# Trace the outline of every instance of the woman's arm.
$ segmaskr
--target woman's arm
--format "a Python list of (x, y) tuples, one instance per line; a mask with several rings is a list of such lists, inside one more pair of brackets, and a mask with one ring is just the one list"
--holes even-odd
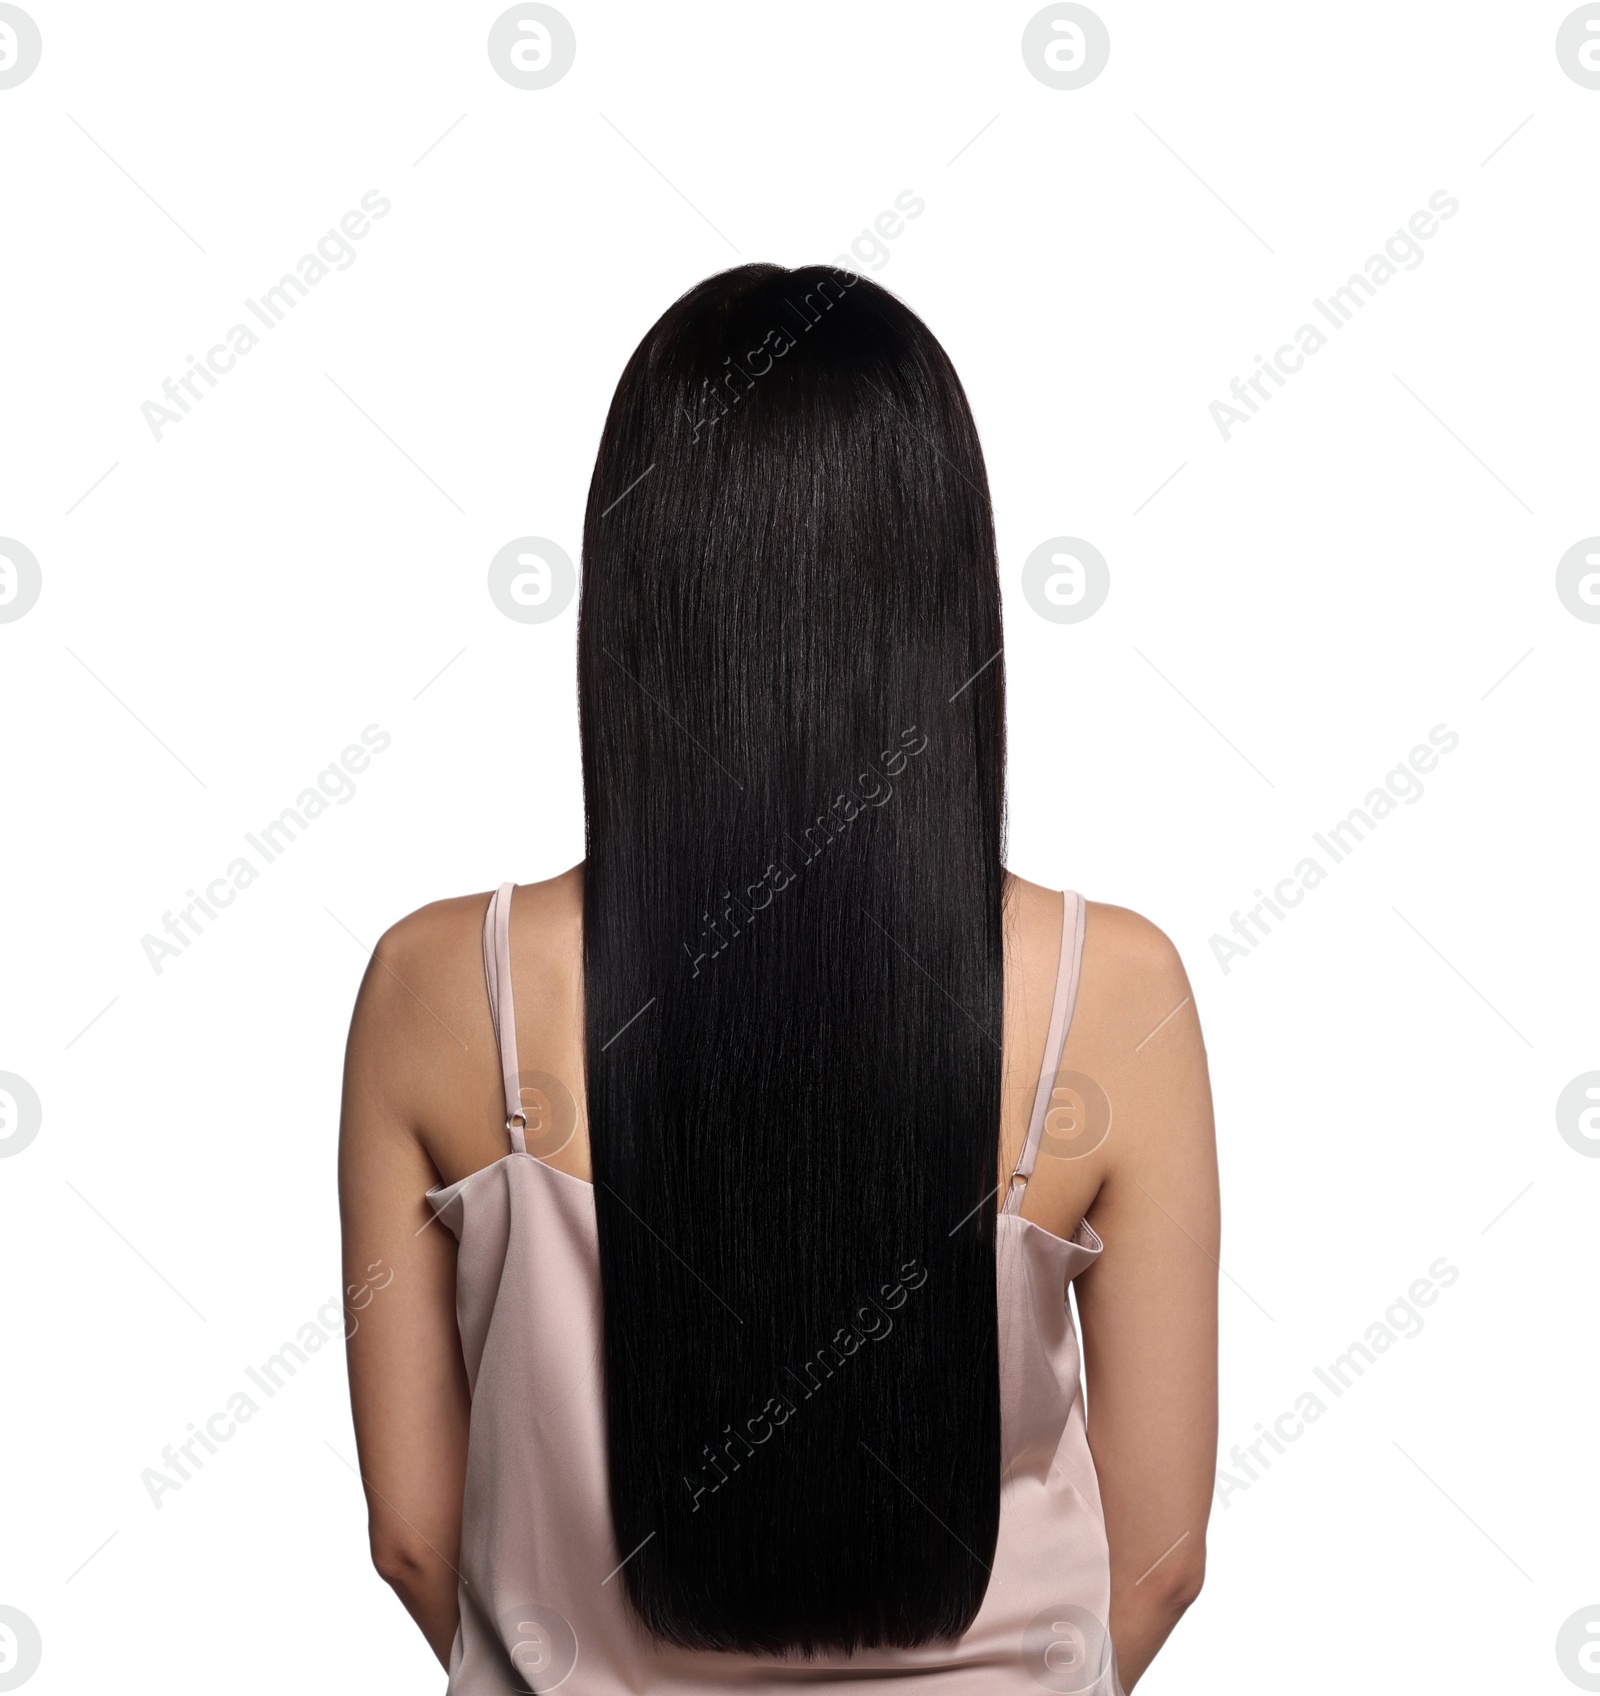
[(339, 1166), (349, 1375), (361, 1475), (366, 1492), (372, 1561), (415, 1619), (441, 1663), (447, 1666), (458, 1622), (457, 1574), (469, 1401), (454, 1312), (455, 1242), (422, 1200), (437, 1176), (418, 1136), (419, 1120), (437, 1094), (440, 1080), (460, 1071), (460, 1043), (440, 1021), (454, 1019), (455, 985), (440, 981), (433, 910), (425, 910), (392, 929), (380, 942), (358, 995), (346, 1055)]
[(1099, 1476), (1111, 1561), (1111, 1632), (1124, 1685), (1131, 1690), (1201, 1587), (1216, 1454), (1216, 1310), (1219, 1233), (1218, 1178), (1206, 1055), (1187, 977), (1174, 947), (1154, 925), (1123, 909), (1094, 906), (1086, 933), (1083, 989), (1094, 1011), (1091, 1065), (1113, 1104), (1105, 1174), (1090, 1220), (1107, 1244), (1103, 1258), (1076, 1283), (1084, 1340), (1089, 1442)]

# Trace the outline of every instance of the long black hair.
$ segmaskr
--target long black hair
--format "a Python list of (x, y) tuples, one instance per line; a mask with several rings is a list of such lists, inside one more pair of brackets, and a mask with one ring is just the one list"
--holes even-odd
[(745, 265), (700, 282), (664, 313), (628, 360), (605, 424), (585, 515), (578, 681), (588, 836), (583, 929), (587, 1096), (603, 1289), (610, 1498), (623, 1584), (646, 1629), (671, 1643), (776, 1655), (920, 1644), (963, 1633), (981, 1605), (995, 1548), (1001, 1479), (995, 1256), (1002, 992), (1003, 688), (998, 570), (986, 476), (973, 419), (952, 364), (928, 328), (889, 292), (845, 270)]

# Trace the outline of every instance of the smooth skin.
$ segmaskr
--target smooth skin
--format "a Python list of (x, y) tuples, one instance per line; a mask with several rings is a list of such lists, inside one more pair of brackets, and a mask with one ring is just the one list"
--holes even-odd
[[(1207, 1060), (1189, 984), (1175, 947), (1153, 924), (1124, 908), (1088, 903), (1081, 983), (1062, 1068), (1095, 1079), (1111, 1103), (1111, 1129), (1099, 1146), (1076, 1157), (1042, 1152), (1021, 1208), (1024, 1218), (1065, 1238), (1085, 1215), (1108, 1246), (1075, 1286), (1083, 1337), (1088, 1430), (1105, 1512), (1112, 1581), (1111, 1632), (1125, 1689), (1131, 1690), (1201, 1587), (1216, 1446), (1216, 1307), (1220, 1210)], [(346, 1290), (369, 1291), (347, 1345), (358, 1453), (368, 1502), (372, 1558), (446, 1666), (458, 1622), (457, 1581), (470, 1404), (454, 1314), (455, 1239), (432, 1219), (423, 1192), (491, 1165), (508, 1153), (501, 1078), (483, 977), (481, 934), (487, 895), (435, 902), (402, 920), (381, 938), (359, 992), (347, 1048), (339, 1168)], [(580, 1109), (574, 1134), (547, 1162), (586, 1182), (591, 1176), (584, 1110), (581, 967), (582, 866), (514, 893), (511, 936), (520, 1066), (567, 1080)], [(1049, 1018), (1062, 928), (1059, 894), (1007, 875), (1000, 1193), (1024, 1144)], [(1055, 1145), (1073, 1137), (1073, 1098), (1056, 1097)]]

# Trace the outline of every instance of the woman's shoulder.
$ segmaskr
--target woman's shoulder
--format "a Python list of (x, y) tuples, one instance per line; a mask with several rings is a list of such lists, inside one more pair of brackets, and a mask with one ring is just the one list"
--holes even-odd
[(411, 911), (388, 926), (376, 941), (358, 999), (357, 1018), (382, 1025), (409, 1028), (430, 1017), (449, 1027), (451, 1012), (460, 1013), (469, 999), (483, 996), (481, 932), (490, 892), (437, 899)]
[(1084, 956), (1086, 974), (1092, 967), (1096, 975), (1125, 991), (1188, 989), (1187, 974), (1175, 943), (1156, 923), (1139, 912), (1119, 905), (1086, 900)]
[[(472, 894), (447, 897), (427, 903), (394, 922), (382, 934), (374, 951), (374, 960), (445, 989), (465, 976), (482, 988), (482, 934), (487, 908), (496, 891), (487, 890)], [(582, 864), (551, 878), (512, 886), (511, 922), (514, 958), (531, 948), (539, 950), (564, 937), (582, 920)]]
[[(485, 917), (493, 890), (429, 901), (395, 921), (378, 937), (358, 997), (352, 1034), (371, 1038), (391, 1053), (404, 1050), (431, 1064), (455, 1050), (476, 1048), (489, 1025), (482, 944)], [(514, 887), (511, 910), (512, 954), (520, 969), (567, 946), (581, 920), (581, 866), (547, 880)]]
[(373, 945), (353, 1010), (346, 1059), (347, 1092), (352, 1085), (391, 1107), (395, 1118), (413, 1126), (431, 1110), (436, 1097), (460, 1089), (481, 1062), (489, 1022), (479, 941), (488, 892), (428, 902), (390, 925)]
[[(1082, 982), (1131, 1014), (1141, 1010), (1148, 996), (1159, 996), (1171, 990), (1188, 991), (1188, 980), (1179, 951), (1166, 933), (1148, 917), (1130, 908), (1085, 898)], [(1008, 873), (1007, 905), (1015, 923), (1053, 935), (1059, 922), (1061, 892)]]
[[(391, 924), (378, 939), (361, 996), (372, 1013), (410, 1025), (449, 1008), (480, 1007), (484, 995), (482, 929), (492, 890), (429, 901)], [(1086, 898), (1079, 999), (1073, 1030), (1085, 1024), (1120, 1038), (1151, 1013), (1161, 1018), (1191, 992), (1177, 945), (1152, 919), (1130, 908)], [(510, 920), (513, 958), (521, 968), (542, 959), (566, 968), (581, 945), (582, 863), (551, 878), (514, 886)], [(1007, 922), (1053, 953), (1059, 925), (1061, 891), (1007, 873)]]
[[(1066, 1045), (1064, 1068), (1091, 1076), (1111, 1098), (1153, 1105), (1164, 1094), (1188, 1092), (1205, 1072), (1205, 1051), (1191, 984), (1178, 948), (1160, 926), (1137, 910), (1086, 898), (1078, 989)], [(1019, 883), (1014, 909), (1035, 924), (1060, 925), (1059, 897), (1055, 892)]]
[[(359, 1086), (390, 1103), (438, 1157), (439, 1138), (498, 1125), (503, 1115), (501, 1072), (486, 986), (482, 942), (484, 922), (493, 890), (429, 901), (388, 926), (375, 945), (357, 1000), (350, 1032), (349, 1073)], [(540, 1017), (542, 985), (571, 982), (575, 940), (581, 925), (581, 867), (554, 878), (514, 887), (511, 911), (512, 956), (516, 967), (518, 1017)], [(482, 1101), (483, 1112), (462, 1106)]]
[[(1044, 1152), (1067, 1156), (1038, 1160), (1024, 1212), (1056, 1235), (1069, 1235), (1078, 1220), (1102, 1206), (1107, 1184), (1153, 1157), (1158, 1164), (1171, 1158), (1173, 1141), (1194, 1118), (1189, 1106), (1204, 1094), (1205, 1059), (1190, 987), (1178, 950), (1160, 926), (1141, 913), (1119, 905), (1086, 899), (1077, 990), (1051, 1097), (1061, 1123), (1077, 1127), (1067, 1144), (1046, 1141)], [(1057, 974), (1063, 919), (1060, 891), (1012, 877), (1007, 896), (1007, 918), (1013, 934), (1011, 950), (1035, 1010), (1034, 1037), (1042, 1044), (1037, 1010), (1047, 1005)]]

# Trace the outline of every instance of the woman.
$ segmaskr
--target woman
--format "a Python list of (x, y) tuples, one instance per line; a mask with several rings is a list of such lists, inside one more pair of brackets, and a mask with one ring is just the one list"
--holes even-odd
[[(426, 906), (385, 935), (361, 990), (350, 1035), (340, 1160), (347, 1280), (381, 1258), (396, 1274), (350, 1339), (350, 1373), (375, 1562), (426, 1634), (459, 1696), (544, 1689), (763, 1692), (834, 1680), (898, 1690), (1130, 1690), (1200, 1586), (1214, 1452), (1216, 1177), (1205, 1056), (1183, 968), (1167, 938), (1136, 914), (1031, 884), (1003, 870), (1003, 679), (999, 585), (985, 467), (962, 387), (921, 320), (872, 282), (832, 269), (749, 265), (708, 279), (667, 310), (628, 362), (606, 422), (586, 511), (578, 660), (588, 858), (551, 881)], [(1092, 1420), (1088, 1421), (1066, 1288), (1076, 1277)]]

